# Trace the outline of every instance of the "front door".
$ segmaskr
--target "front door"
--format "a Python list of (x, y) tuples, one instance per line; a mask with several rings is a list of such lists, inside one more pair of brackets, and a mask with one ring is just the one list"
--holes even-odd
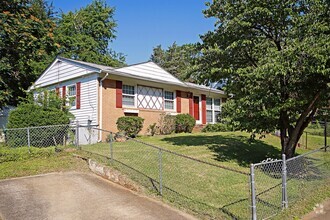
[(193, 107), (194, 105), (194, 117), (196, 121), (199, 121), (199, 98), (198, 96), (194, 96), (193, 99), (194, 103)]

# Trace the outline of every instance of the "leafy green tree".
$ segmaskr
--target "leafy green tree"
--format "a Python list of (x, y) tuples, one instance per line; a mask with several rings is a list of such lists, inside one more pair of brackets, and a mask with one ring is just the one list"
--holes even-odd
[(156, 46), (153, 50), (153, 54), (152, 54), (150, 59), (157, 64), (178, 78), (184, 80), (193, 82), (197, 81), (190, 75), (194, 70), (194, 65), (196, 58), (199, 55), (197, 46), (194, 44), (185, 44), (179, 47), (175, 42), (166, 49), (162, 49), (161, 45)]
[(61, 47), (59, 53), (63, 56), (84, 61), (97, 63), (116, 67), (119, 66), (123, 66), (125, 59), (121, 54), (117, 54), (113, 50), (109, 49), (109, 45), (115, 38), (115, 29), (117, 25), (113, 17), (115, 9), (107, 5), (104, 1), (98, 0), (94, 0), (92, 3), (74, 12), (61, 13), (55, 32), (56, 41)]
[(208, 4), (208, 9), (204, 11), (205, 15), (216, 19), (215, 30), (202, 35), (203, 45), (202, 55), (199, 59), (198, 69), (201, 74), (197, 76), (199, 80), (204, 81), (211, 79), (215, 81), (226, 80), (226, 91), (235, 95), (225, 106), (225, 111), (235, 122), (240, 129), (255, 132), (269, 132), (279, 129), (281, 133), (282, 152), (289, 158), (294, 156), (297, 143), (303, 132), (313, 118), (318, 109), (327, 106), (330, 94), (330, 3), (326, 0), (275, 0), (269, 1), (215, 0)]
[(18, 103), (18, 97), (25, 97), (25, 91), (47, 65), (47, 59), (50, 54), (57, 49), (57, 45), (54, 39), (54, 32), (55, 25), (51, 8), (43, 0), (21, 0), (9, 1), (5, 0), (0, 2), (0, 108), (6, 104), (15, 105)]

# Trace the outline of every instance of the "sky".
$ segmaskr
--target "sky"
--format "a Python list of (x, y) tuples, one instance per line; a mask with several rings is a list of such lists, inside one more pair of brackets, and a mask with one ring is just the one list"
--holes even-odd
[[(163, 50), (175, 42), (179, 45), (187, 43), (194, 43), (200, 41), (199, 36), (214, 28), (214, 20), (204, 17), (202, 10), (207, 8), (204, 0), (106, 0), (108, 5), (116, 8), (114, 18), (117, 23), (116, 36), (118, 37), (110, 44), (110, 48), (125, 55), (127, 64), (133, 64), (148, 61), (152, 53), (152, 49), (158, 45), (162, 45)], [(56, 11), (62, 10), (63, 12), (74, 11), (89, 4), (92, 0), (53, 0), (53, 5)]]

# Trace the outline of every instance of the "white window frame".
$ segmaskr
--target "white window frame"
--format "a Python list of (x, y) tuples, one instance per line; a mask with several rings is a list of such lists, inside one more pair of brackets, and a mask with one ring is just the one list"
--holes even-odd
[[(176, 93), (173, 91), (167, 90), (163, 90), (164, 92), (164, 96), (163, 94), (164, 100), (164, 104), (163, 102), (164, 107), (164, 111), (165, 110), (175, 111), (176, 109)], [(166, 108), (166, 101), (171, 102), (173, 103), (173, 107), (172, 109)], [(165, 92), (169, 92), (173, 94), (173, 99), (167, 99), (165, 94), (167, 93)]]
[[(74, 84), (66, 86), (66, 93), (67, 97), (68, 105), (71, 109), (76, 109), (77, 103), (77, 89), (76, 84)], [(70, 88), (71, 88), (74, 87), (75, 89), (75, 93), (74, 95), (70, 95)], [(71, 99), (74, 98), (75, 102), (74, 100), (75, 105), (73, 107), (72, 103), (74, 103), (69, 100)]]
[[(207, 115), (207, 111), (212, 111), (212, 121), (210, 122), (205, 122), (209, 124), (213, 124), (217, 123), (217, 121), (215, 117), (216, 116), (215, 113), (218, 112), (221, 114), (221, 106), (222, 102), (221, 98), (218, 98), (206, 97), (212, 100), (211, 109), (207, 107), (207, 104), (206, 107), (206, 113)], [(216, 110), (215, 107), (215, 101), (217, 98), (220, 102), (219, 103), (219, 110)]]
[[(137, 90), (136, 86), (129, 84), (123, 84), (122, 87), (122, 106), (125, 107), (132, 108), (136, 108), (137, 104)], [(123, 101), (124, 100), (124, 96), (131, 97), (135, 98), (134, 99), (134, 104), (132, 105), (125, 105)], [(134, 91), (134, 94), (130, 94), (124, 93), (124, 86), (129, 86), (133, 87)]]

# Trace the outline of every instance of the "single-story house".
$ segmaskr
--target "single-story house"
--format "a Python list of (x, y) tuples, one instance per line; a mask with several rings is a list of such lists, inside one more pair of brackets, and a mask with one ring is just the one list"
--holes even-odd
[[(122, 116), (139, 116), (145, 119), (143, 129), (140, 133), (145, 133), (149, 125), (159, 121), (160, 114), (165, 113), (176, 115), (182, 113), (188, 113), (194, 117), (197, 124), (215, 123), (217, 119), (217, 115), (221, 112), (221, 106), (228, 96), (223, 91), (192, 83), (184, 82), (175, 77), (153, 62), (146, 62), (119, 68), (115, 68), (107, 66), (60, 57), (57, 57), (30, 88), (30, 90), (34, 90), (38, 88), (43, 88), (49, 90), (55, 90), (60, 96), (69, 100), (67, 104), (70, 106), (70, 111), (81, 125), (93, 125), (103, 129), (115, 132), (117, 131), (116, 124), (117, 119)], [(106, 137), (99, 135), (98, 140), (104, 140)]]

